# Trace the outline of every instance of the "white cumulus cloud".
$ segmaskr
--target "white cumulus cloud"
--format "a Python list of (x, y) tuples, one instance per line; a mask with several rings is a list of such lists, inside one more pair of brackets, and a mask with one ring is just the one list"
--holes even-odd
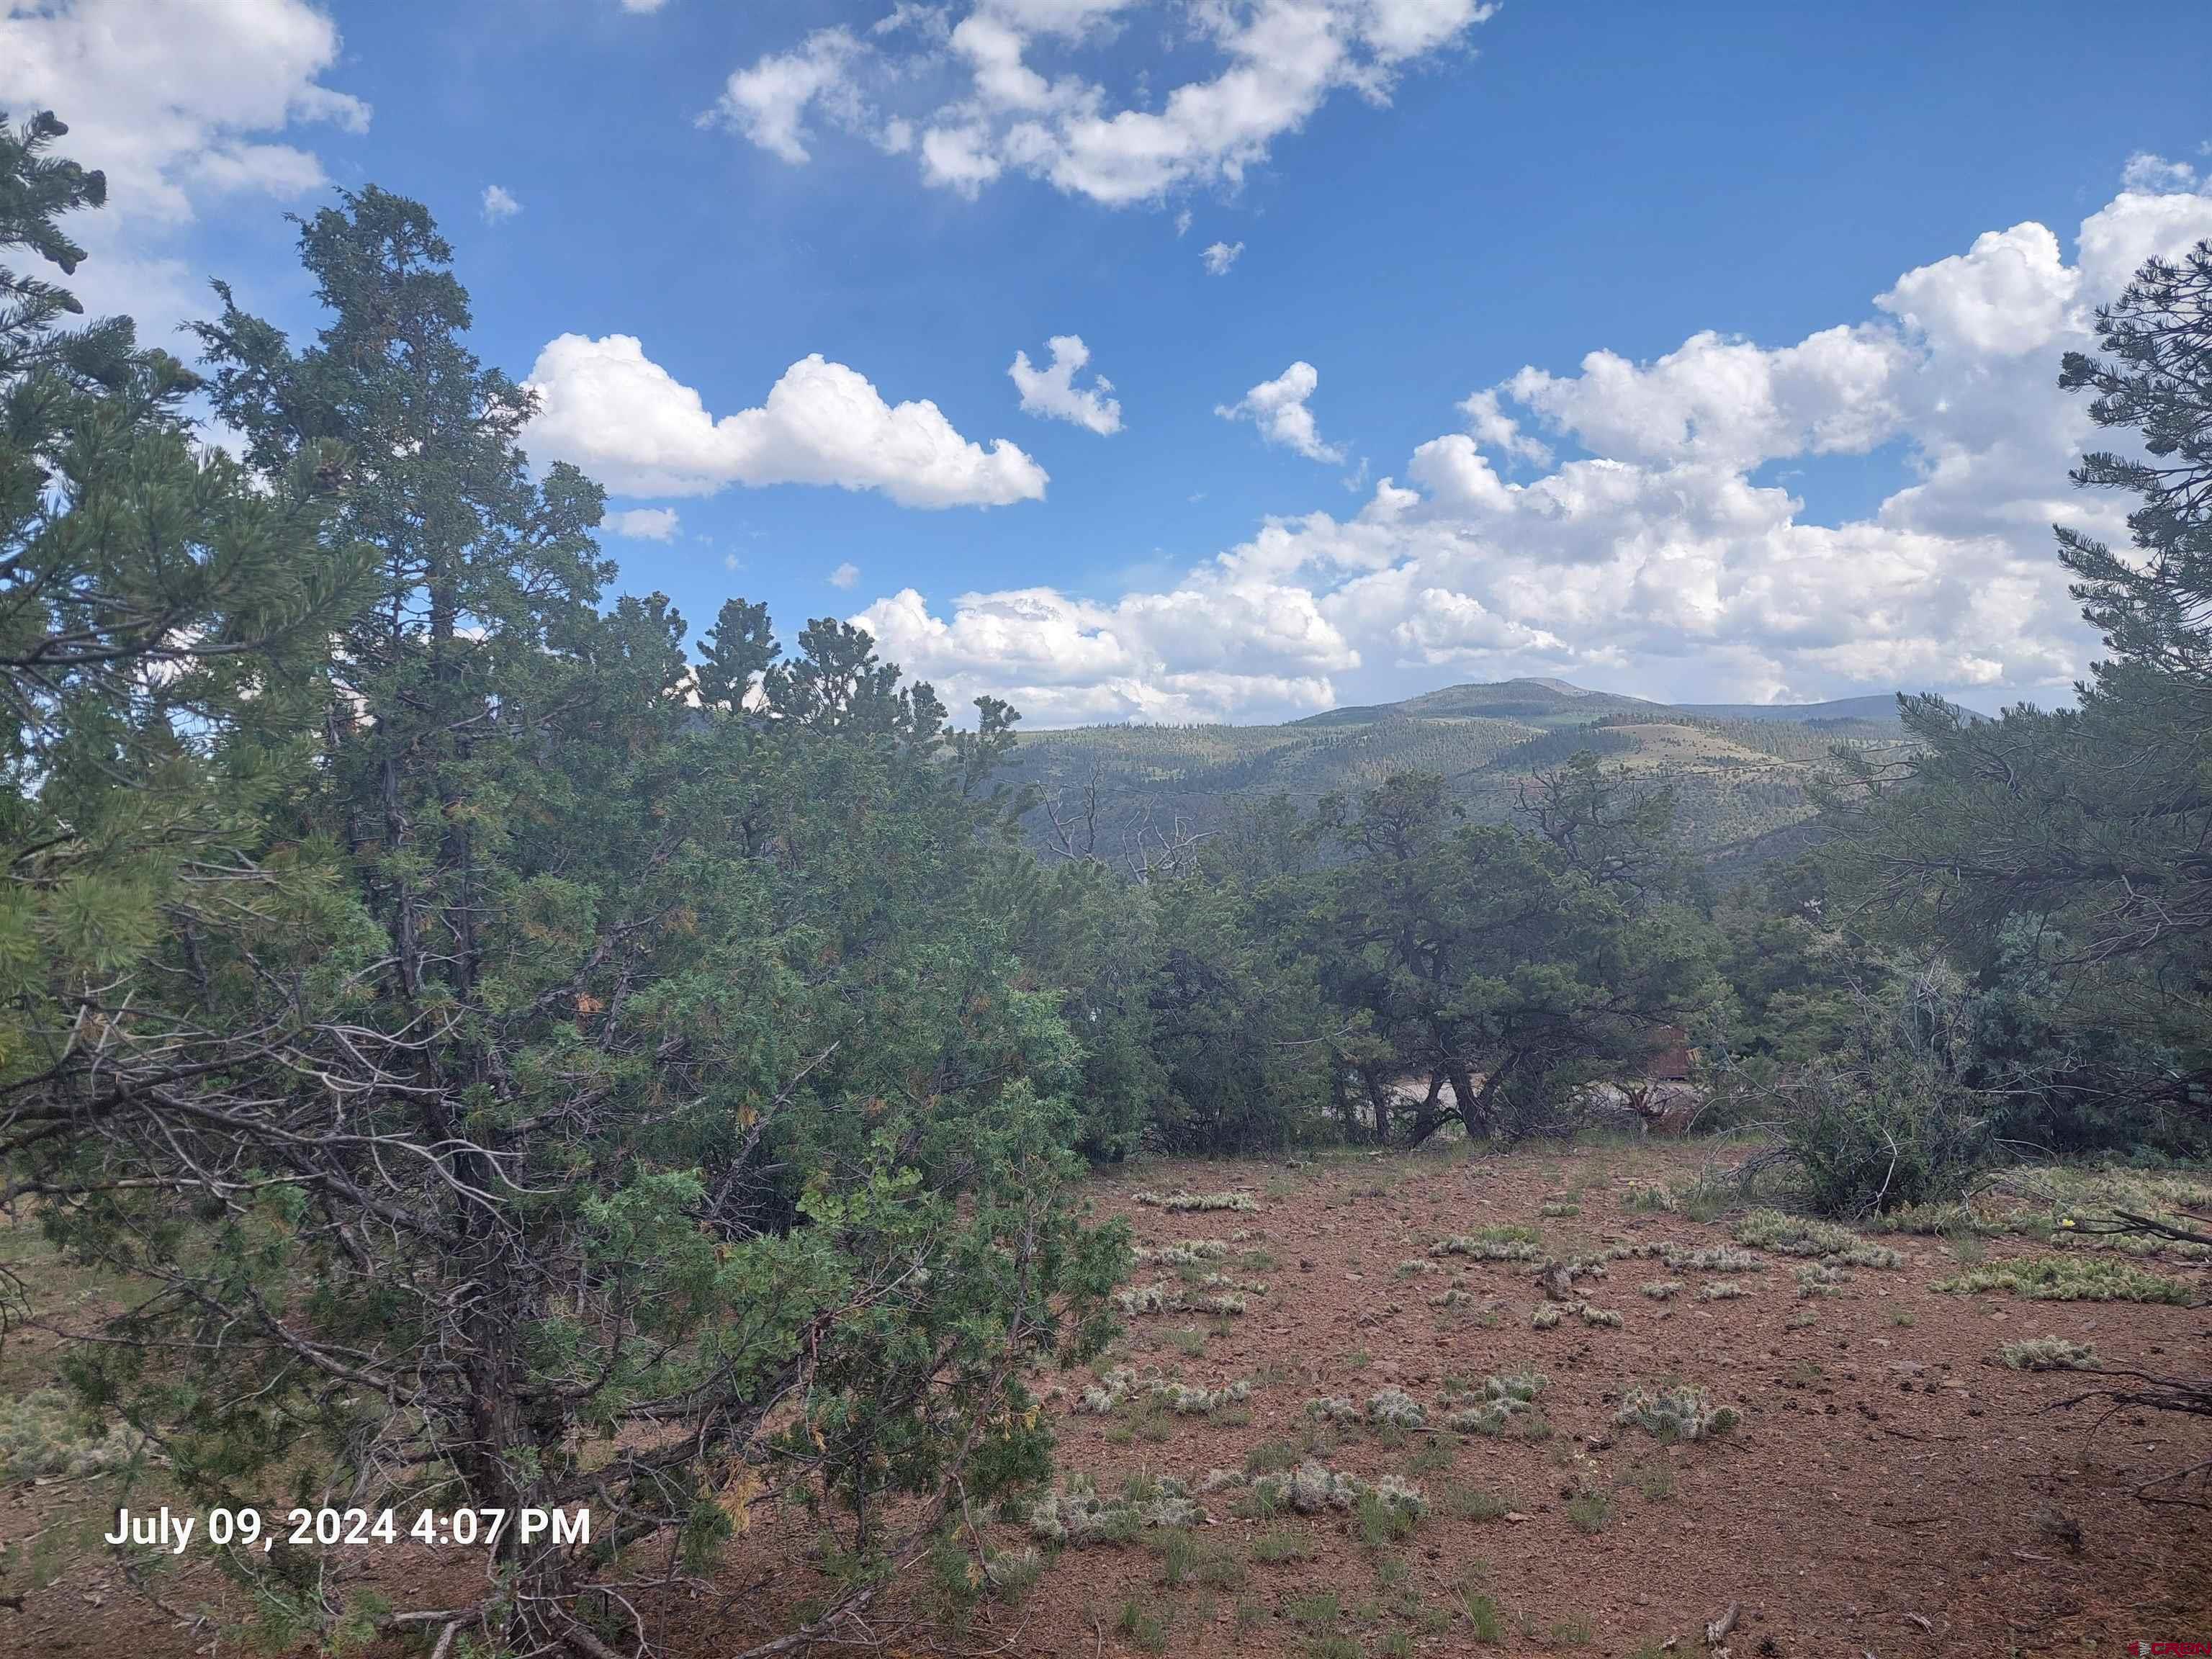
[(2197, 173), (2192, 163), (2173, 161), (2150, 153), (2138, 152), (2129, 158), (2123, 173), (2123, 185), (2130, 191), (2160, 192), (2191, 190), (2197, 185)]
[(526, 382), (540, 398), (526, 443), (540, 459), (569, 459), (617, 495), (709, 495), (732, 484), (804, 483), (878, 490), (904, 507), (998, 506), (1044, 496), (1048, 474), (1033, 459), (1003, 438), (985, 447), (962, 436), (933, 401), (909, 401), (890, 406), (864, 375), (816, 354), (792, 364), (758, 406), (715, 419), (697, 393), (647, 356), (635, 337), (616, 334), (596, 339), (565, 333), (544, 347)]
[(1033, 365), (1024, 349), (1019, 351), (1008, 372), (1019, 392), (1021, 410), (1041, 417), (1065, 420), (1103, 435), (1120, 431), (1122, 424), (1120, 403), (1110, 396), (1112, 382), (1095, 374), (1089, 387), (1076, 387), (1073, 378), (1089, 364), (1091, 353), (1079, 335), (1054, 336), (1048, 343), (1052, 362), (1043, 368)]
[(323, 184), (323, 169), (312, 154), (261, 137), (302, 122), (328, 122), (354, 132), (366, 130), (370, 112), (362, 101), (319, 83), (337, 59), (340, 36), (331, 19), (305, 0), (70, 0), (54, 6), (11, 2), (0, 21), (0, 105), (20, 113), (51, 107), (71, 126), (66, 153), (108, 173), (112, 211), (123, 218), (190, 219), (196, 193), (254, 188), (293, 196)]
[[(1706, 331), (1654, 362), (1639, 366), (1607, 350), (1586, 355), (1577, 374), (1561, 377), (1529, 367), (1498, 389), (1555, 428), (1574, 434), (1595, 453), (1639, 460), (1696, 457), (1746, 461), (1804, 453), (1862, 452), (1886, 439), (1896, 422), (1893, 375), (1905, 350), (1892, 330), (1836, 327), (1788, 348), (1769, 349)], [(1496, 433), (1480, 402), (1470, 414)]]
[(486, 185), (482, 197), (482, 214), (487, 222), (496, 223), (516, 216), (523, 210), (519, 200), (497, 183)]
[[(1460, 48), (1495, 7), (1483, 0), (1219, 0), (1171, 9), (1162, 0), (976, 0), (929, 9), (902, 3), (863, 39), (842, 27), (820, 29), (734, 73), (711, 116), (787, 162), (807, 159), (807, 119), (814, 113), (894, 153), (914, 151), (927, 183), (972, 194), (1012, 171), (1111, 206), (1154, 201), (1187, 186), (1236, 183), (1333, 96), (1346, 91), (1381, 106), (1408, 66)], [(1102, 78), (1097, 55), (1110, 44), (1125, 58), (1133, 47), (1162, 54), (1193, 46), (1211, 60), (1157, 98), (1118, 91)], [(892, 123), (921, 133), (918, 143), (890, 142)], [(1182, 76), (1187, 58), (1180, 52), (1159, 73)], [(966, 83), (946, 94), (944, 70)]]
[(886, 658), (950, 690), (956, 707), (985, 689), (1010, 697), (1035, 726), (1122, 720), (1178, 721), (1327, 707), (1335, 699), (1331, 673), (1358, 666), (1358, 656), (1319, 611), (1311, 596), (1273, 584), (1246, 582), (1226, 572), (1201, 576), (1170, 593), (1134, 593), (1113, 605), (1095, 605), (1043, 587), (959, 597), (948, 617), (933, 615), (921, 593), (910, 588), (876, 602), (851, 619), (875, 635)]
[(1208, 275), (1223, 277), (1233, 268), (1243, 252), (1244, 245), (1241, 240), (1233, 244), (1218, 240), (1204, 249), (1201, 254), (1201, 262)]
[(1908, 272), (1875, 303), (1926, 337), (1933, 348), (1991, 356), (2010, 356), (2042, 349), (2064, 327), (2078, 288), (2078, 273), (2066, 266), (2057, 237), (2041, 224), (2030, 222), (1979, 236), (1968, 252)]
[(163, 338), (182, 317), (204, 309), (204, 291), (169, 245), (179, 228), (195, 219), (199, 204), (242, 191), (296, 199), (329, 182), (313, 152), (286, 140), (304, 125), (362, 133), (371, 119), (368, 105), (322, 81), (339, 60), (340, 34), (329, 15), (306, 0), (10, 0), (0, 8), (0, 106), (19, 120), (40, 109), (52, 109), (71, 129), (57, 152), (107, 173), (109, 206), (72, 224), (90, 256), (70, 285), (91, 312), (133, 314), (146, 338)]
[(849, 562), (842, 562), (833, 569), (827, 579), (830, 585), (842, 590), (850, 590), (857, 584), (860, 573), (857, 566)]
[(1267, 442), (1287, 447), (1313, 460), (1334, 464), (1345, 459), (1342, 449), (1322, 442), (1315, 416), (1307, 404), (1318, 386), (1318, 373), (1312, 365), (1301, 360), (1294, 362), (1281, 375), (1255, 386), (1237, 403), (1218, 406), (1215, 412), (1224, 419), (1253, 421)]
[(1509, 458), (1522, 459), (1541, 465), (1550, 464), (1553, 453), (1548, 446), (1522, 432), (1519, 421), (1504, 411), (1498, 388), (1484, 388), (1470, 395), (1459, 406), (1467, 421), (1467, 430), (1478, 443)]
[[(1704, 329), (1648, 362), (1594, 349), (1571, 371), (1530, 366), (1461, 404), (1462, 428), (1417, 445), (1399, 477), (1382, 477), (1355, 514), (1275, 518), (1168, 588), (1091, 601), (1040, 587), (959, 594), (937, 608), (911, 589), (878, 600), (860, 614), (891, 657), (930, 677), (957, 704), (982, 691), (1008, 696), (1039, 726), (1102, 720), (1264, 719), (1427, 689), (1441, 679), (1554, 675), (1666, 699), (1796, 702), (1893, 688), (1942, 688), (1985, 703), (2063, 696), (2098, 648), (2052, 553), (2054, 520), (2124, 542), (2125, 501), (2074, 490), (2066, 471), (2085, 447), (2114, 442), (2055, 381), (2061, 352), (2094, 349), (2091, 314), (2152, 253), (2172, 258), (2212, 232), (2212, 200), (2190, 171), (2151, 159), (2131, 162), (2124, 187), (2064, 240), (2038, 223), (1990, 231), (1893, 278), (1870, 272), (1865, 312), (1777, 345)], [(1821, 519), (1771, 467), (1902, 469), (1878, 506)], [(1226, 410), (1293, 447), (1324, 448), (1305, 411), (1315, 377), (1296, 368)]]
[(716, 106), (699, 117), (701, 123), (722, 125), (787, 162), (801, 165), (810, 159), (805, 118), (815, 106), (836, 124), (849, 130), (866, 119), (867, 108), (851, 70), (867, 49), (849, 30), (841, 27), (817, 30), (793, 52), (765, 55), (750, 67), (732, 72)]
[(676, 509), (663, 507), (643, 507), (609, 513), (603, 518), (602, 527), (609, 532), (625, 538), (665, 542), (673, 538), (679, 528), (679, 516)]

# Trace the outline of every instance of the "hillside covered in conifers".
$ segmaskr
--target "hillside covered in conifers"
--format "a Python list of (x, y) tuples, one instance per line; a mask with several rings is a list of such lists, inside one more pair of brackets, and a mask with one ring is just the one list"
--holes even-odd
[(1673, 787), (1680, 829), (1694, 851), (1726, 866), (1756, 861), (1759, 846), (1812, 817), (1806, 784), (1838, 747), (1874, 755), (1913, 746), (1893, 697), (1869, 696), (1808, 705), (1670, 705), (1589, 690), (1551, 678), (1450, 686), (1394, 703), (1340, 708), (1278, 726), (1113, 726), (1027, 732), (1008, 763), (1014, 780), (1038, 787), (1045, 801), (1024, 826), (1034, 845), (1119, 860), (1141, 856), (1142, 847), (1218, 831), (1238, 803), (1257, 803), (1279, 794), (1304, 809), (1334, 791), (1359, 792), (1408, 769), (1441, 774), (1453, 798), (1477, 821), (1506, 821), (1528, 779), (1587, 748), (1638, 782)]

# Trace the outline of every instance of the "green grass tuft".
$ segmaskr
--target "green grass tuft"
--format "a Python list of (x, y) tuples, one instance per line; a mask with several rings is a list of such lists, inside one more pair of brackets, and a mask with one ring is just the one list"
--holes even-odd
[(1455, 1483), (1444, 1488), (1442, 1502), (1445, 1513), (1456, 1518), (1486, 1521), (1499, 1520), (1516, 1507), (1511, 1497), (1474, 1486)]
[(1587, 1535), (1593, 1535), (1602, 1531), (1612, 1517), (1612, 1501), (1606, 1493), (1596, 1492), (1584, 1492), (1571, 1498), (1565, 1506), (1568, 1519), (1577, 1530)]
[(1502, 1612), (1494, 1596), (1474, 1587), (1471, 1583), (1462, 1582), (1457, 1589), (1460, 1611), (1469, 1623), (1474, 1641), (1487, 1644), (1501, 1644), (1504, 1638), (1504, 1624)]
[(1160, 1652), (1166, 1647), (1169, 1623), (1164, 1615), (1147, 1610), (1133, 1599), (1124, 1601), (1115, 1624), (1116, 1631), (1140, 1651)]

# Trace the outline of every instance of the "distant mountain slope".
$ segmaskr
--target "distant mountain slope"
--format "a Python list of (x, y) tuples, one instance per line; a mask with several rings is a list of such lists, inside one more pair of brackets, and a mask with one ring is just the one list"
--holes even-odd
[[(1521, 785), (1536, 770), (1559, 764), (1581, 747), (1595, 749), (1609, 763), (1675, 787), (1680, 820), (1691, 844), (1729, 870), (1756, 866), (1768, 848), (1801, 844), (1804, 837), (1777, 835), (1811, 817), (1804, 787), (1813, 770), (1838, 744), (1879, 750), (1905, 745), (1893, 697), (1864, 697), (1789, 708), (1762, 705), (1669, 706), (1540, 678), (1443, 688), (1397, 703), (1340, 708), (1279, 726), (1117, 726), (1030, 732), (1022, 737), (1008, 766), (1014, 781), (1039, 784), (1101, 856), (1117, 857), (1149, 836), (1218, 830), (1235, 804), (1284, 794), (1304, 811), (1333, 791), (1369, 788), (1397, 771), (1420, 769), (1443, 775), (1455, 797), (1479, 820), (1510, 817)], [(1040, 809), (1024, 828), (1040, 847), (1056, 840), (1051, 814)]]
[[(1678, 704), (1682, 712), (1706, 718), (1760, 720), (1797, 723), (1825, 723), (1840, 720), (1859, 720), (1896, 724), (1900, 722), (1895, 693), (1854, 697), (1811, 704)], [(1967, 708), (1966, 712), (1978, 720), (1990, 718), (1978, 711)]]
[(1611, 713), (1664, 713), (1668, 707), (1639, 699), (1589, 690), (1553, 679), (1522, 679), (1499, 683), (1447, 687), (1395, 703), (1334, 709), (1291, 723), (1293, 728), (1366, 724), (1389, 719), (1444, 720), (1483, 718), (1518, 721), (1542, 729), (1589, 722)]

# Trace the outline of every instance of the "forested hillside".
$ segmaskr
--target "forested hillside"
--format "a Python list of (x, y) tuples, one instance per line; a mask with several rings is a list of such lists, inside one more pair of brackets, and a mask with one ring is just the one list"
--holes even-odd
[(1399, 771), (1419, 770), (1443, 776), (1449, 796), (1477, 822), (1508, 822), (1532, 778), (1587, 749), (1641, 784), (1671, 787), (1680, 830), (1692, 850), (1739, 869), (1757, 863), (1765, 839), (1814, 815), (1808, 787), (1814, 770), (1840, 748), (1877, 757), (1904, 754), (1916, 744), (1891, 696), (1774, 710), (1714, 705), (1698, 712), (1575, 687), (1559, 681), (1527, 679), (1443, 688), (1398, 703), (1340, 708), (1277, 726), (1109, 726), (1025, 733), (1006, 769), (1013, 780), (1036, 786), (1043, 802), (1024, 823), (1033, 846), (1119, 860), (1142, 859), (1145, 848), (1218, 832), (1237, 807), (1280, 796), (1304, 810), (1333, 792), (1370, 788)]

